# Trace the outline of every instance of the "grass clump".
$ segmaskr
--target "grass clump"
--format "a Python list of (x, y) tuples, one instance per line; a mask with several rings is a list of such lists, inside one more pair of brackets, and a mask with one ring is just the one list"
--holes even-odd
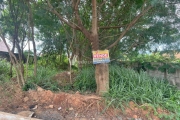
[(0, 82), (4, 82), (9, 80), (10, 78), (9, 73), (10, 67), (10, 63), (8, 62), (4, 59), (0, 59)]
[(73, 86), (75, 90), (79, 90), (83, 92), (86, 91), (90, 91), (95, 92), (96, 88), (95, 75), (94, 71), (94, 67), (85, 67), (87, 68), (83, 68), (77, 75), (75, 79), (75, 81), (73, 85)]
[[(163, 79), (159, 79), (151, 77), (145, 72), (142, 71), (139, 73), (131, 69), (120, 67), (116, 65), (110, 65), (109, 69), (110, 73), (109, 75), (110, 77), (110, 88), (108, 93), (104, 95), (104, 99), (105, 98), (107, 103), (107, 107), (110, 106), (123, 109), (128, 106), (128, 102), (132, 101), (142, 106), (143, 105), (147, 105), (154, 110), (154, 113), (159, 116), (160, 118), (169, 120), (172, 119), (180, 118), (180, 92), (175, 86), (171, 85), (167, 81)], [(79, 71), (74, 84), (74, 88), (83, 92), (86, 91), (95, 91), (96, 87), (95, 77), (94, 72), (94, 67), (83, 68), (80, 73)], [(158, 108), (158, 107), (166, 109), (170, 111), (172, 113), (168, 114), (160, 114), (158, 115), (157, 112), (156, 108)]]
[[(123, 108), (125, 107), (123, 103), (128, 103), (131, 101), (133, 101), (138, 104), (143, 104), (147, 103), (152, 105), (155, 107), (161, 106), (175, 113), (174, 116), (177, 116), (180, 112), (180, 105), (179, 101), (180, 95), (178, 90), (174, 86), (170, 85), (167, 81), (154, 78), (151, 77), (146, 74), (148, 73), (142, 72), (138, 73), (131, 69), (123, 68), (116, 66), (112, 65), (114, 66), (110, 66), (110, 88), (109, 93), (106, 94), (105, 97), (108, 102), (109, 103), (113, 106), (119, 108)], [(173, 118), (175, 117), (170, 116)]]
[[(151, 77), (146, 73), (142, 71), (138, 73), (134, 70), (121, 67), (114, 65), (110, 65), (109, 69), (110, 73), (110, 88), (108, 93), (104, 95), (105, 98), (107, 102), (107, 106), (112, 106), (118, 108), (125, 109), (123, 108), (127, 107), (125, 103), (128, 105), (129, 102), (132, 101), (140, 105), (147, 104), (153, 108), (154, 112), (157, 113), (156, 111), (156, 107), (162, 107), (168, 110), (172, 113), (170, 114), (161, 114), (158, 116), (164, 119), (168, 119), (180, 118), (180, 91), (176, 89), (176, 87), (169, 84), (166, 80), (162, 80), (155, 78)], [(94, 67), (88, 67), (90, 68), (85, 68), (81, 70), (81, 71), (77, 76), (74, 85), (75, 88), (82, 91), (95, 91), (96, 87), (95, 77), (94, 72)]]
[(54, 76), (57, 72), (54, 70), (50, 69), (46, 67), (47, 68), (43, 67), (38, 67), (37, 72), (37, 76), (33, 76), (29, 78), (28, 79), (24, 87), (23, 86), (23, 90), (27, 91), (27, 90), (31, 89), (35, 89), (36, 88), (36, 84), (37, 85), (43, 88), (44, 89), (55, 91), (59, 90), (59, 87), (57, 82), (53, 80), (52, 81), (52, 76)]

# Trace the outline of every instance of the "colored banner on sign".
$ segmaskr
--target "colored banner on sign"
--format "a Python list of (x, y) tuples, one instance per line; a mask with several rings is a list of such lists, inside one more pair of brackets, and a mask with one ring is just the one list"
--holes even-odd
[(109, 63), (110, 61), (109, 55), (109, 51), (107, 50), (100, 50), (96, 51), (92, 51), (93, 55), (93, 64), (105, 63)]

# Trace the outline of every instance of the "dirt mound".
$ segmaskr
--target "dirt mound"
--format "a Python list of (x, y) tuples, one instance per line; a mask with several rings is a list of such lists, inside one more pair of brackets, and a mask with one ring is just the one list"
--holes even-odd
[[(22, 92), (20, 88), (17, 86), (11, 86), (7, 85), (10, 87), (0, 87), (0, 90), (3, 90), (2, 94), (1, 92), (0, 102), (1, 100), (0, 107), (0, 111), (12, 113), (17, 114), (18, 112), (25, 111), (33, 111), (35, 114), (34, 118), (35, 117), (40, 118), (44, 120), (81, 120), (79, 119), (88, 120), (128, 120), (134, 118), (132, 119), (144, 120), (148, 119), (159, 120), (159, 118), (154, 114), (158, 114), (162, 113), (167, 114), (169, 113), (160, 108), (155, 112), (151, 106), (147, 104), (145, 104), (141, 106), (136, 105), (133, 101), (129, 103), (129, 107), (125, 108), (124, 112), (118, 109), (108, 107), (108, 106), (104, 104), (104, 99), (98, 96), (92, 94), (90, 95), (82, 95), (77, 92), (75, 94), (71, 94), (63, 92), (59, 92), (55, 93), (49, 90), (45, 90), (39, 87), (35, 90), (30, 90), (26, 92)], [(6, 96), (6, 92), (4, 90), (8, 91), (8, 93)]]
[(59, 73), (54, 76), (53, 79), (53, 80), (57, 81), (57, 82), (59, 86), (65, 86), (71, 83), (73, 83), (75, 76), (76, 75), (72, 72), (71, 74), (69, 71), (66, 71)]
[(6, 83), (3, 83), (3, 87), (1, 84), (0, 87), (0, 111), (12, 112), (14, 109), (18, 108), (18, 104), (19, 106), (20, 102), (21, 104), (24, 96), (24, 93), (23, 93), (21, 88), (14, 82), (10, 82)]
[[(51, 110), (47, 112), (50, 115), (57, 115), (58, 112), (65, 120), (70, 120), (75, 118), (96, 119), (100, 119), (104, 120), (104, 119), (108, 120), (114, 119), (114, 120), (122, 118), (123, 120), (128, 118), (141, 119), (153, 118), (153, 120), (160, 120), (157, 116), (153, 115), (155, 114), (153, 109), (150, 105), (146, 104), (139, 106), (132, 102), (129, 103), (129, 107), (125, 108), (125, 112), (121, 111), (122, 110), (112, 108), (105, 106), (103, 98), (100, 97), (95, 95), (82, 95), (77, 92), (75, 94), (71, 94), (62, 92), (54, 93), (48, 90), (44, 90), (40, 88), (38, 91), (33, 91), (35, 90), (28, 91), (27, 97), (29, 98), (31, 102), (29, 103), (33, 103), (38, 106), (38, 109), (34, 112), (38, 115), (36, 116), (41, 116), (41, 117), (38, 118), (42, 118), (43, 115), (42, 114), (44, 110)], [(157, 114), (163, 113), (167, 114), (167, 111), (165, 111), (161, 109), (157, 110)], [(49, 116), (45, 116), (46, 119)]]
[(84, 108), (88, 106), (92, 101), (97, 102), (101, 100), (101, 97), (100, 97), (93, 95), (84, 96), (86, 95), (80, 95), (78, 92), (74, 94), (64, 93), (65, 92), (54, 93), (49, 90), (40, 91), (36, 91), (32, 90), (30, 92), (29, 90), (28, 97), (30, 98), (34, 101), (39, 102), (37, 103), (45, 104), (47, 103), (60, 106), (63, 106), (68, 104), (68, 107), (80, 108), (80, 107)]

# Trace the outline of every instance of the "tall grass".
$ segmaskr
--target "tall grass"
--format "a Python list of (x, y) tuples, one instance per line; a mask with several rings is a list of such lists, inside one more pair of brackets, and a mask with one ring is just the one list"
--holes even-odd
[(10, 63), (8, 62), (4, 59), (1, 59), (0, 57), (0, 82), (10, 81), (9, 80), (10, 78), (9, 73), (10, 67)]
[(144, 72), (141, 72), (140, 74), (131, 69), (123, 68), (121, 68), (117, 66), (111, 66), (110, 69), (110, 88), (109, 92), (106, 96), (108, 97), (109, 96), (114, 99), (116, 99), (116, 102), (127, 101), (134, 101), (137, 103), (144, 103), (161, 104), (162, 102), (165, 98), (169, 98), (176, 93), (176, 88), (168, 83), (167, 81), (163, 80), (159, 80), (155, 78), (153, 78), (149, 76)]
[(85, 67), (87, 68), (83, 68), (77, 75), (75, 79), (75, 81), (73, 85), (75, 90), (86, 91), (90, 91), (94, 92), (96, 89), (96, 85), (94, 71), (94, 67)]
[(179, 112), (180, 114), (180, 93), (176, 88), (175, 86), (170, 85), (167, 81), (163, 80), (162, 80), (148, 76), (148, 74), (142, 71), (138, 73), (131, 69), (123, 68), (113, 65), (114, 66), (110, 66), (110, 88), (109, 92), (105, 96), (106, 99), (112, 106), (120, 108), (124, 108), (126, 105), (123, 103), (129, 103), (130, 101), (134, 101), (135, 103), (140, 104), (148, 103), (154, 106), (155, 107), (159, 106), (164, 107), (171, 111), (176, 113), (174, 114), (177, 116)]
[[(176, 87), (169, 84), (167, 81), (155, 78), (148, 76), (148, 74), (142, 71), (138, 73), (134, 70), (121, 67), (114, 65), (110, 65), (109, 72), (110, 70), (110, 88), (108, 93), (104, 95), (104, 97), (109, 105), (118, 108), (122, 108), (126, 107), (126, 102), (127, 104), (131, 101), (135, 101), (134, 102), (140, 105), (147, 103), (155, 107), (159, 107), (157, 106), (163, 107), (169, 110), (173, 113), (171, 117), (178, 116), (180, 119), (180, 91), (176, 89)], [(94, 76), (94, 67), (90, 67), (92, 68), (84, 68), (78, 75), (76, 79), (75, 86), (77, 88), (84, 91), (89, 90), (93, 90), (94, 92), (96, 88)], [(165, 116), (168, 118), (166, 119), (170, 119), (170, 117)]]
[(47, 68), (49, 67), (44, 68), (46, 67), (38, 67), (37, 72), (37, 76), (33, 76), (29, 77), (27, 81), (26, 82), (25, 87), (24, 85), (23, 90), (35, 89), (36, 86), (34, 85), (37, 85), (45, 89), (46, 89), (50, 90), (55, 91), (59, 90), (59, 87), (57, 82), (53, 80), (52, 81), (52, 77), (58, 72), (52, 69)]

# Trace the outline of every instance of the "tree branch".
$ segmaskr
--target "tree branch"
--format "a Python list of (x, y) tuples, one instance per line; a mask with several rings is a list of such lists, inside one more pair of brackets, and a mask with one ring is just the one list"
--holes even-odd
[(127, 27), (122, 33), (116, 41), (106, 48), (107, 49), (109, 49), (113, 47), (118, 44), (118, 43), (125, 35), (130, 29), (131, 27), (135, 25), (140, 18), (152, 8), (152, 6), (148, 6), (150, 7), (146, 7), (148, 8), (143, 11), (138, 15), (129, 23)]
[(75, 7), (73, 7), (75, 15), (75, 17), (78, 23), (77, 23), (80, 28), (80, 31), (84, 34), (87, 39), (91, 41), (90, 39), (89, 39), (91, 34), (90, 31), (87, 30), (83, 25), (83, 23), (79, 15), (78, 4), (79, 6), (80, 0), (77, 0), (75, 4), (76, 5), (72, 5)]
[(75, 3), (75, 8), (78, 8), (78, 6), (80, 2), (80, 0), (77, 0), (76, 5)]
[(98, 29), (97, 24), (97, 13), (96, 4), (96, 0), (92, 0), (92, 32), (93, 34), (97, 34), (97, 27)]
[(80, 30), (82, 28), (80, 27), (74, 23), (71, 23), (69, 22), (64, 18), (54, 9), (49, 0), (47, 0), (47, 3), (50, 9), (48, 10), (51, 12), (55, 14), (55, 16), (56, 14), (58, 18), (69, 26), (74, 29)]
[(125, 27), (125, 25), (120, 25), (122, 26), (103, 26), (98, 28), (101, 29), (109, 29), (113, 28), (114, 29), (118, 28)]
[(79, 24), (77, 25), (81, 27), (81, 31), (83, 27), (84, 29), (82, 22), (82, 21), (79, 15), (78, 6), (80, 2), (80, 0), (77, 0), (77, 1), (74, 7), (75, 17), (78, 23)]

